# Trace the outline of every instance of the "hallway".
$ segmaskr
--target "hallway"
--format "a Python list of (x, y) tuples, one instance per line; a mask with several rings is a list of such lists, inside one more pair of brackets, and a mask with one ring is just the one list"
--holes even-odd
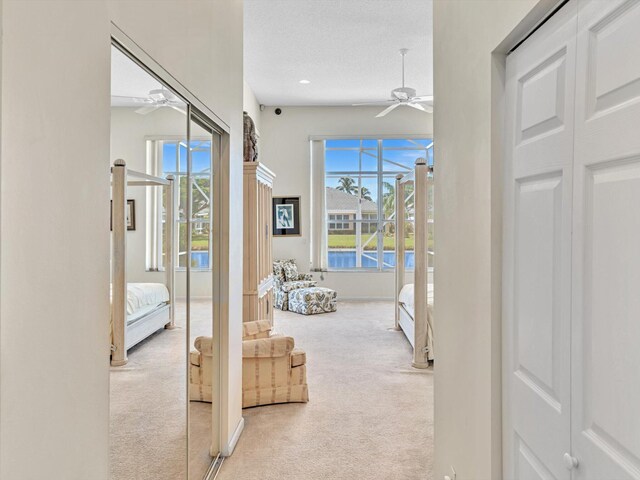
[(246, 479), (277, 480), (309, 479), (348, 480), (430, 480), (433, 454), (433, 370), (422, 371), (411, 368), (411, 348), (403, 334), (388, 329), (393, 326), (393, 302), (341, 302), (336, 313), (322, 315), (306, 316), (275, 310), (275, 328), (278, 333), (294, 336), (297, 347), (306, 350), (310, 399), (308, 404), (274, 405), (243, 410), (245, 430), (232, 457), (225, 461), (217, 478), (221, 480), (242, 480)]

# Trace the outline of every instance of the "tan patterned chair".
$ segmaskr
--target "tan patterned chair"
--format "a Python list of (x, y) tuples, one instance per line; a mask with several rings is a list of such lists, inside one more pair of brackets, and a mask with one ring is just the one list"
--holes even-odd
[[(271, 404), (295, 402), (308, 402), (308, 389), (306, 379), (306, 355), (304, 351), (294, 348), (294, 341), (293, 337), (271, 336), (271, 326), (268, 320), (243, 323), (243, 408)], [(212, 343), (210, 337), (198, 337), (195, 342), (195, 350), (190, 353), (190, 400), (195, 401), (211, 402), (212, 354)]]

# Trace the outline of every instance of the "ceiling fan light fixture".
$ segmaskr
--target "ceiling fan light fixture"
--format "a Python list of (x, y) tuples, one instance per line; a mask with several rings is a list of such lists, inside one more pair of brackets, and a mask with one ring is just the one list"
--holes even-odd
[(390, 99), (385, 101), (354, 104), (354, 106), (367, 105), (383, 105), (388, 106), (374, 117), (378, 118), (383, 117), (398, 107), (403, 106), (409, 107), (427, 113), (433, 113), (433, 95), (418, 96), (415, 89), (405, 85), (405, 59), (408, 49), (404, 48), (399, 51), (402, 58), (402, 86), (392, 90)]
[(408, 87), (395, 88), (391, 93), (391, 97), (403, 101), (409, 100), (411, 98), (416, 96), (416, 90), (412, 88)]
[(152, 100), (157, 102), (164, 101), (174, 101), (178, 98), (171, 91), (164, 88), (154, 89), (149, 92), (149, 96)]

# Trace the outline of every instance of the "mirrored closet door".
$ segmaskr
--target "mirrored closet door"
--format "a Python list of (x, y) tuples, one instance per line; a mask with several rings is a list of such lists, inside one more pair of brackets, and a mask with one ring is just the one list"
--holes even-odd
[(214, 282), (215, 262), (214, 172), (219, 158), (220, 136), (207, 120), (157, 76), (117, 46), (112, 46), (111, 144), (112, 182), (112, 285), (110, 401), (110, 476), (111, 480), (150, 479), (205, 479), (218, 452), (219, 424), (218, 353), (219, 335), (215, 335)]
[(219, 361), (217, 342), (213, 340), (220, 336), (215, 332), (218, 318), (213, 297), (215, 264), (214, 253), (217, 242), (213, 208), (217, 207), (214, 170), (219, 163), (220, 136), (194, 110), (190, 108), (189, 138), (188, 181), (189, 185), (187, 202), (189, 206), (190, 227), (186, 233), (187, 248), (191, 261), (187, 267), (190, 296), (189, 313), (189, 332), (190, 344), (189, 367), (189, 480), (201, 480), (206, 477), (211, 464), (218, 456), (219, 401), (212, 402), (214, 393), (219, 391), (218, 383)]

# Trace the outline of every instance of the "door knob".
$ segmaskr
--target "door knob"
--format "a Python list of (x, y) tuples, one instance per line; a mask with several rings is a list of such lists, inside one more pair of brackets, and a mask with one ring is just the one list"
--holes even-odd
[(579, 463), (577, 458), (572, 456), (568, 453), (565, 453), (563, 457), (565, 464), (565, 465), (568, 470), (573, 470), (571, 469), (577, 468)]

